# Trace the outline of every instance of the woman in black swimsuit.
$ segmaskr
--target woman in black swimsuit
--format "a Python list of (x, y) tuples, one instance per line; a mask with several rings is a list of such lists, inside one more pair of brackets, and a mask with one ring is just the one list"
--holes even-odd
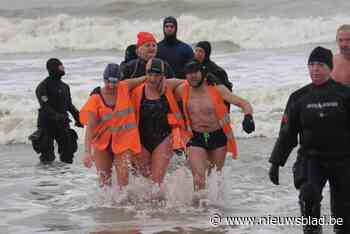
[(161, 185), (167, 170), (171, 158), (173, 154), (174, 147), (173, 142), (172, 127), (169, 123), (168, 114), (181, 115), (179, 110), (175, 111), (174, 104), (178, 108), (174, 97), (173, 102), (169, 102), (169, 96), (172, 96), (172, 90), (184, 81), (177, 79), (166, 79), (164, 76), (164, 62), (159, 59), (151, 59), (146, 66), (146, 72), (147, 80), (143, 86), (135, 89), (132, 93), (131, 97), (136, 110), (139, 130), (142, 148), (141, 155), (136, 162), (138, 171), (145, 177), (150, 177), (154, 183)]

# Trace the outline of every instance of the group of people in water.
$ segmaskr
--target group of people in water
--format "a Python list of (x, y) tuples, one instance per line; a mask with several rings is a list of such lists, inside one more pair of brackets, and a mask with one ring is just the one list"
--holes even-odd
[[(162, 186), (171, 158), (175, 155), (185, 155), (188, 159), (193, 176), (194, 190), (199, 191), (206, 188), (206, 178), (212, 169), (221, 171), (228, 153), (235, 159), (238, 153), (229, 112), (231, 104), (239, 106), (244, 115), (242, 126), (244, 131), (249, 134), (255, 130), (252, 106), (248, 101), (232, 93), (232, 85), (225, 71), (211, 60), (211, 44), (205, 40), (194, 45), (194, 50), (187, 44), (177, 39), (177, 20), (173, 17), (166, 17), (163, 22), (164, 39), (158, 43), (152, 33), (144, 32), (137, 33), (137, 43), (126, 48), (125, 60), (120, 64), (108, 64), (103, 74), (104, 85), (93, 90), (83, 107), (78, 112), (72, 103), (69, 88), (61, 79), (64, 74), (64, 67), (58, 59), (51, 59), (46, 63), (50, 75), (38, 87), (36, 92), (40, 105), (38, 124), (39, 131), (31, 136), (34, 149), (40, 154), (40, 160), (45, 163), (55, 160), (53, 145), (54, 138), (58, 143), (61, 160), (71, 164), (76, 150), (76, 134), (69, 126), (68, 111), (72, 114), (78, 127), (86, 126), (84, 146), (84, 166), (91, 167), (95, 164), (101, 186), (110, 186), (112, 181), (112, 169), (116, 170), (118, 187), (122, 190), (128, 183), (130, 171), (136, 175), (148, 178), (156, 185)], [(350, 175), (350, 87), (350, 44), (350, 25), (342, 25), (337, 32), (336, 40), (341, 52), (333, 57), (332, 52), (324, 47), (316, 47), (311, 53), (307, 62), (311, 83), (290, 95), (282, 120), (280, 133), (270, 158), (271, 167), (269, 173), (271, 181), (275, 184), (279, 184), (279, 167), (284, 165), (293, 148), (299, 144), (298, 157), (293, 169), (296, 188), (300, 190), (299, 201), (302, 215), (316, 218), (320, 218), (320, 206), (323, 188), (326, 182), (330, 183), (332, 210), (333, 216), (343, 218), (344, 224), (333, 227), (337, 234), (349, 233), (350, 213), (350, 183), (347, 179)], [(321, 233), (323, 228), (319, 225), (304, 225), (304, 233)]]
[[(190, 47), (176, 39), (176, 20), (169, 16), (164, 22), (164, 33), (168, 42), (163, 44), (171, 48), (176, 44), (174, 51), (178, 53), (173, 61), (182, 65), (174, 66), (179, 69), (174, 71), (167, 61), (157, 58), (157, 41), (150, 32), (138, 32), (136, 47), (138, 57), (124, 63), (121, 68), (116, 64), (109, 64), (104, 73), (104, 87), (96, 89), (92, 92), (89, 99), (80, 112), (80, 119), (83, 124), (87, 125), (85, 143), (85, 153), (84, 162), (86, 166), (90, 167), (94, 161), (100, 176), (101, 185), (109, 185), (111, 181), (112, 167), (116, 168), (118, 184), (121, 188), (128, 184), (128, 171), (131, 167), (138, 174), (151, 179), (155, 184), (162, 185), (170, 160), (175, 152), (185, 151), (191, 165), (194, 181), (195, 190), (205, 189), (205, 179), (208, 166), (207, 160), (211, 161), (209, 168), (215, 167), (218, 171), (222, 169), (227, 151), (237, 156), (237, 149), (231, 125), (227, 104), (233, 104), (241, 107), (245, 115), (243, 126), (244, 130), (249, 133), (254, 131), (253, 111), (249, 102), (233, 94), (212, 73), (210, 78), (200, 61), (195, 59)], [(208, 53), (205, 62), (210, 62)], [(210, 54), (210, 44), (206, 42), (208, 46)], [(185, 77), (174, 78), (178, 75)]]

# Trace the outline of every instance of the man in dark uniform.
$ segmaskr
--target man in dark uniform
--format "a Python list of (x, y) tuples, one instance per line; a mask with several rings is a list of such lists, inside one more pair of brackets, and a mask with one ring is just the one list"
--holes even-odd
[[(333, 65), (331, 51), (321, 47), (317, 47), (312, 52), (308, 61), (309, 72), (312, 83), (292, 93), (288, 101), (282, 121), (279, 135), (269, 160), (271, 164), (269, 175), (272, 182), (277, 185), (279, 184), (279, 167), (284, 165), (293, 148), (297, 146), (299, 138), (300, 147), (298, 151), (298, 156), (293, 168), (294, 180), (295, 187), (300, 190), (299, 201), (302, 217), (320, 218), (322, 191), (327, 181), (329, 182), (331, 195), (336, 201), (334, 216), (343, 220), (333, 227), (336, 234), (349, 234), (350, 188), (350, 89), (343, 85), (333, 80), (330, 76)], [(303, 227), (304, 233), (322, 233), (322, 226), (308, 224)]]
[(77, 136), (74, 130), (70, 129), (69, 123), (70, 121), (67, 111), (71, 113), (76, 122), (76, 126), (83, 127), (79, 120), (79, 112), (72, 103), (69, 86), (60, 79), (65, 75), (64, 67), (60, 60), (52, 58), (47, 61), (47, 68), (49, 76), (40, 83), (36, 89), (36, 93), (40, 106), (38, 120), (38, 128), (41, 133), (40, 140), (40, 146), (38, 152), (40, 152), (40, 161), (43, 163), (48, 163), (55, 160), (54, 147), (54, 139), (58, 144), (58, 150), (61, 162), (69, 163), (73, 163), (73, 155), (77, 148)]
[(210, 59), (211, 51), (211, 44), (207, 41), (201, 41), (196, 44), (195, 49), (195, 53), (194, 55), (197, 60), (201, 63), (203, 71), (207, 73), (207, 74), (211, 74), (217, 77), (219, 84), (223, 84), (224, 85), (231, 91), (232, 91), (233, 86), (229, 79), (227, 74), (225, 70), (219, 66)]
[(177, 39), (177, 32), (178, 26), (177, 21), (174, 17), (170, 16), (164, 19), (163, 23), (163, 27), (164, 39), (158, 43), (158, 50), (157, 57), (169, 63), (175, 74), (175, 77), (181, 79), (185, 79), (184, 68), (185, 64), (191, 60), (194, 56), (192, 48), (187, 44)]

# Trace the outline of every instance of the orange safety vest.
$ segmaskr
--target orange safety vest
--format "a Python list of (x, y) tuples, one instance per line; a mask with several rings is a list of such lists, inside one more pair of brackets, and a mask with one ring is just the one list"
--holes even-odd
[(131, 150), (135, 154), (141, 153), (141, 144), (134, 111), (129, 95), (128, 84), (122, 81), (118, 83), (117, 90), (116, 104), (113, 110), (105, 105), (100, 95), (96, 94), (91, 95), (88, 100), (82, 108), (80, 112), (80, 120), (82, 124), (87, 125), (88, 117), (88, 112), (92, 112), (95, 113), (99, 121), (97, 125), (93, 130), (94, 136), (91, 144), (99, 150), (105, 150), (108, 146), (111, 139), (112, 148), (113, 154), (119, 154), (127, 150)]
[[(214, 106), (215, 113), (219, 121), (219, 123), (225, 134), (227, 138), (227, 151), (232, 154), (233, 159), (237, 159), (237, 146), (236, 142), (231, 126), (230, 117), (226, 106), (222, 97), (219, 92), (215, 86), (208, 85), (208, 92)], [(190, 120), (189, 110), (188, 110), (190, 91), (190, 86), (187, 80), (184, 84), (184, 88), (182, 93), (182, 97), (184, 113), (185, 117), (186, 125), (186, 132), (185, 134), (187, 138), (193, 137), (192, 130)]]
[[(182, 135), (183, 136), (185, 123), (177, 103), (175, 98), (170, 88), (166, 87), (165, 91), (165, 95), (170, 107), (170, 111), (167, 115), (168, 124), (169, 124), (172, 130), (172, 146), (173, 150), (178, 149), (184, 149), (185, 146)], [(133, 105), (135, 109), (137, 125), (139, 123), (141, 103), (145, 84), (142, 84), (132, 90), (131, 94), (131, 98)]]

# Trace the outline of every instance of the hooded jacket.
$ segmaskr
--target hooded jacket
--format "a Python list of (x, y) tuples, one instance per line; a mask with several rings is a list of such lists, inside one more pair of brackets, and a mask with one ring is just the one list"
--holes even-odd
[[(177, 22), (175, 18), (170, 16), (164, 19), (163, 23), (163, 27), (164, 39), (158, 43), (158, 50), (157, 57), (169, 63), (175, 74), (176, 78), (180, 78), (184, 79), (185, 75), (183, 69), (186, 63), (192, 59), (194, 55), (191, 47), (187, 44), (177, 39)], [(173, 35), (165, 35), (165, 25), (168, 23), (172, 23), (175, 27), (175, 31)]]
[(70, 112), (75, 120), (75, 121), (79, 123), (79, 112), (76, 108), (72, 103), (70, 91), (69, 86), (60, 79), (65, 73), (57, 68), (63, 64), (57, 59), (49, 59), (47, 63), (47, 68), (50, 75), (45, 79), (37, 86), (36, 91), (36, 96), (40, 105), (39, 114), (39, 126), (45, 125), (49, 125), (53, 123), (58, 124), (56, 123), (68, 124), (69, 122), (68, 112)]
[(233, 87), (233, 86), (231, 82), (230, 82), (227, 74), (225, 70), (219, 66), (210, 59), (211, 51), (211, 44), (207, 41), (201, 41), (196, 44), (196, 47), (198, 47), (202, 48), (205, 52), (205, 57), (203, 62), (202, 63), (202, 68), (205, 73), (210, 74), (210, 73), (217, 77), (220, 83), (221, 84), (225, 85), (231, 92)]

